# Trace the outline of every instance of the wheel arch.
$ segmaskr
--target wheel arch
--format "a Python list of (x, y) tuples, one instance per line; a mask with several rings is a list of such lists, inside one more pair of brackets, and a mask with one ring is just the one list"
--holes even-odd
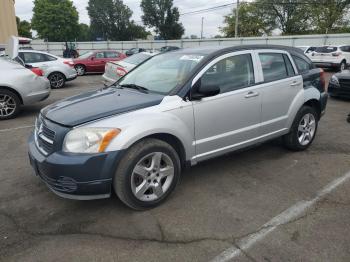
[(319, 100), (313, 99), (311, 99), (307, 101), (302, 105), (305, 106), (309, 106), (315, 109), (317, 113), (318, 120), (320, 119), (321, 113), (321, 105)]
[(59, 73), (63, 75), (66, 81), (67, 77), (66, 76), (63, 72), (56, 70), (54, 71), (53, 71), (49, 73), (47, 78), (49, 78), (52, 74)]
[(16, 94), (18, 97), (22, 105), (23, 105), (23, 99), (20, 93), (16, 90), (10, 87), (6, 86), (1, 86), (0, 84), (0, 91), (1, 89), (10, 91)]

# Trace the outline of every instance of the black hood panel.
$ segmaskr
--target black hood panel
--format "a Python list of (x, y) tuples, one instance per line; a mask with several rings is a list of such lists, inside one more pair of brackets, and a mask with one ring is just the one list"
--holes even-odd
[(62, 125), (71, 127), (101, 118), (113, 115), (153, 106), (159, 104), (162, 100), (164, 96), (163, 95), (155, 94), (143, 93), (136, 90), (112, 88), (108, 88), (81, 94), (61, 100), (44, 108), (41, 113), (45, 118)]

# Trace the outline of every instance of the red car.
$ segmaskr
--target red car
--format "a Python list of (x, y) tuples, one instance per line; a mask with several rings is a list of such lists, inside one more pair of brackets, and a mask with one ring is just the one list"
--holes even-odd
[(93, 51), (87, 52), (75, 59), (73, 59), (74, 65), (75, 68), (79, 76), (83, 75), (86, 73), (103, 73), (104, 71), (106, 62), (113, 61), (118, 61), (123, 59), (126, 58), (126, 55), (120, 52), (115, 51), (111, 50), (100, 50), (98, 51)]

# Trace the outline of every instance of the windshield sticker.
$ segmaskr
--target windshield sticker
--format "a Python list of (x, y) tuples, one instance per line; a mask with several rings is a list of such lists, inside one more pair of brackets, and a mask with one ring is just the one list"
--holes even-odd
[(184, 55), (179, 59), (182, 60), (188, 60), (197, 62), (197, 63), (202, 60), (204, 56), (194, 55)]

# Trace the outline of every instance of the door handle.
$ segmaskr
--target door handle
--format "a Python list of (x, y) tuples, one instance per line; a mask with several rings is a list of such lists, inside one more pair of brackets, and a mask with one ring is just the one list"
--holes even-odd
[(291, 85), (290, 83), (290, 86), (294, 87), (292, 86), (296, 86), (300, 85), (300, 83), (295, 81), (295, 83), (294, 81)]
[(250, 98), (254, 97), (259, 96), (259, 93), (257, 92), (252, 91), (248, 92), (245, 96), (245, 98)]

